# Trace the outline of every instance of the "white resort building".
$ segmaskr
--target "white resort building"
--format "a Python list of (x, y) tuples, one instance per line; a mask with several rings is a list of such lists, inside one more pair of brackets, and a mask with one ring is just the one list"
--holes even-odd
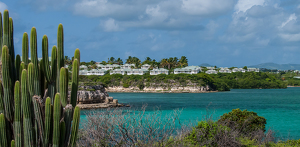
[(259, 72), (259, 68), (247, 68), (247, 72)]
[(120, 67), (120, 65), (116, 64), (105, 64), (107, 65), (100, 64), (96, 64), (97, 67), (103, 69), (108, 70), (112, 70), (112, 69)]
[(209, 74), (217, 74), (219, 72), (215, 70), (208, 70), (204, 73)]
[(121, 65), (121, 69), (133, 69), (131, 68), (136, 66), (134, 64), (123, 64), (125, 65)]
[(146, 69), (132, 69), (128, 71), (127, 70), (127, 75), (143, 75), (148, 72), (150, 72)]
[(115, 74), (121, 74), (123, 75), (128, 74), (126, 73), (132, 69), (115, 69), (110, 71), (110, 75)]
[(141, 66), (141, 69), (147, 69), (147, 71), (150, 67), (150, 65), (149, 64), (145, 64)]
[(231, 71), (234, 72), (243, 72), (243, 74), (246, 70), (242, 68), (235, 68)]
[(84, 65), (80, 65), (79, 68), (81, 70), (87, 70), (88, 68), (88, 67)]
[(222, 73), (231, 73), (232, 71), (226, 67), (224, 68), (220, 68), (219, 72)]
[(201, 70), (199, 66), (187, 66), (189, 67), (179, 68), (174, 69), (174, 74), (179, 74), (183, 73), (188, 74), (196, 74), (200, 72)]
[(160, 69), (154, 69), (150, 71), (150, 75), (155, 75), (164, 74), (168, 75), (169, 73), (169, 71), (168, 70), (163, 68), (158, 68)]
[(216, 68), (214, 67), (205, 67), (209, 70), (214, 70)]

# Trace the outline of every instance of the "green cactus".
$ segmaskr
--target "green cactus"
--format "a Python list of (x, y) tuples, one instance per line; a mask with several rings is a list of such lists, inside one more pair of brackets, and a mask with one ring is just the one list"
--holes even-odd
[(68, 104), (68, 106), (67, 104), (65, 108), (64, 106), (64, 120), (66, 129), (65, 131), (66, 135), (63, 137), (66, 137), (62, 140), (64, 140), (64, 145), (62, 146), (67, 146), (70, 136), (71, 130), (71, 124), (73, 116), (73, 108), (71, 104)]
[(60, 135), (60, 121), (61, 115), (60, 117), (61, 109), (61, 105), (60, 98), (61, 96), (58, 92), (55, 96), (54, 104), (53, 117), (53, 147), (59, 147), (60, 141), (59, 143)]
[(9, 14), (8, 10), (4, 10), (3, 17), (3, 41), (2, 48), (5, 44), (9, 49), (10, 42), (9, 44)]
[(51, 103), (51, 99), (49, 96), (46, 100), (45, 107), (45, 122), (44, 137), (44, 147), (48, 147), (51, 139), (51, 132), (52, 116), (52, 111), (51, 107), (52, 107)]
[(73, 119), (72, 127), (71, 131), (71, 135), (69, 145), (67, 146), (71, 147), (75, 147), (76, 146), (76, 142), (78, 131), (79, 124), (80, 118), (80, 109), (77, 105), (74, 110)]
[(2, 53), (2, 75), (3, 79), (4, 97), (5, 111), (5, 116), (8, 120), (8, 121), (12, 122), (13, 120), (13, 106), (12, 108), (13, 100), (13, 96), (11, 88), (11, 82), (9, 66), (10, 66), (9, 57), (8, 47), (7, 46), (3, 46)]
[(4, 115), (5, 111), (3, 97), (4, 93), (3, 95), (3, 89), (1, 81), (0, 84), (0, 114), (3, 113)]
[(66, 128), (65, 122), (63, 121), (61, 121), (60, 124), (60, 145), (61, 147), (66, 146), (64, 144), (65, 142)]
[(40, 84), (39, 75), (39, 71), (37, 52), (37, 36), (36, 29), (34, 26), (31, 31), (30, 47), (31, 55), (31, 62), (32, 62), (34, 66), (35, 67), (33, 68), (38, 70), (34, 70), (34, 94), (36, 95), (40, 95), (38, 96), (42, 95), (40, 93)]
[(28, 35), (26, 32), (23, 34), (22, 45), (22, 62), (24, 62), (27, 68), (27, 66), (29, 61), (28, 60), (28, 54), (29, 50), (28, 47), (29, 49), (28, 40)]
[(78, 59), (74, 59), (73, 63), (72, 72), (72, 86), (71, 84), (72, 88), (70, 102), (74, 108), (76, 105), (77, 99), (78, 83), (79, 68), (79, 64)]
[[(61, 67), (64, 67), (64, 40), (63, 25), (61, 24), (60, 23), (58, 27), (57, 38), (57, 76), (56, 87), (59, 87), (59, 85), (60, 71)], [(61, 89), (57, 89), (58, 92), (60, 92), (59, 90)]]
[(34, 136), (34, 132), (32, 116), (33, 115), (32, 110), (32, 100), (30, 97), (28, 86), (27, 70), (25, 69), (23, 69), (21, 79), (21, 94), (22, 100), (23, 118), (23, 123), (24, 141), (24, 146), (35, 146)]
[[(13, 19), (9, 17), (8, 9), (3, 12), (3, 30), (2, 27), (2, 17), (0, 12), (0, 51), (2, 66), (1, 71), (1, 75), (3, 79), (2, 84), (0, 81), (0, 146), (27, 146), (41, 146), (45, 147), (54, 146), (74, 146), (79, 126), (80, 112), (79, 108), (73, 109), (76, 105), (76, 101), (78, 85), (78, 73), (80, 61), (80, 53), (79, 49), (75, 49), (72, 78), (72, 97), (68, 105), (68, 69), (64, 68), (63, 33), (63, 26), (60, 24), (58, 28), (58, 36), (57, 41), (58, 50), (55, 45), (52, 49), (51, 60), (51, 66), (49, 65), (48, 52), (48, 40), (47, 35), (43, 37), (42, 45), (43, 57), (39, 64), (37, 56), (37, 35), (36, 30), (33, 26), (30, 36), (31, 63), (29, 63), (28, 52), (28, 34), (24, 32), (22, 43), (22, 61), (20, 55), (15, 56), (13, 37)], [(60, 89), (61, 93), (55, 93)], [(47, 97), (46, 102), (44, 106), (45, 97)], [(60, 111), (63, 105), (64, 111)], [(46, 90), (48, 88), (48, 94)], [(56, 102), (50, 102), (54, 100)]]
[(15, 61), (16, 75), (16, 80), (19, 81), (20, 80), (19, 76), (20, 78), (20, 69), (21, 59), (19, 53), (16, 57)]
[(2, 18), (2, 14), (0, 11), (0, 61), (1, 59), (2, 50), (3, 42), (3, 31)]
[(3, 113), (1, 113), (0, 116), (0, 139), (1, 137), (0, 141), (0, 145), (3, 147), (5, 147), (9, 146), (8, 142), (7, 141), (7, 137), (6, 130), (7, 132), (6, 127), (6, 122), (5, 117)]
[(61, 97), (61, 103), (64, 108), (67, 104), (68, 92), (68, 70), (66, 68), (62, 67), (60, 70), (60, 76), (59, 85), (59, 89)]
[(16, 81), (14, 91), (14, 100), (15, 104), (14, 119), (14, 124), (13, 122), (14, 130), (14, 137), (16, 145), (16, 147), (22, 147), (22, 125), (21, 120), (22, 116), (21, 105), (21, 99), (20, 82), (18, 81)]

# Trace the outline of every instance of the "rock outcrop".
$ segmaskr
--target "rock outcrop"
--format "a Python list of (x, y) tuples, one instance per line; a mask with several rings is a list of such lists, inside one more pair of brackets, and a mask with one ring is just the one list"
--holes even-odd
[(124, 88), (123, 86), (116, 86), (114, 87), (108, 87), (106, 90), (106, 91), (111, 92), (133, 92), (150, 93), (200, 93), (213, 92), (217, 92), (215, 91), (211, 91), (211, 88), (208, 86), (188, 86), (184, 87), (180, 86), (174, 86), (170, 88), (168, 87), (146, 87), (142, 90), (141, 90), (137, 87), (136, 86), (132, 86), (128, 88)]

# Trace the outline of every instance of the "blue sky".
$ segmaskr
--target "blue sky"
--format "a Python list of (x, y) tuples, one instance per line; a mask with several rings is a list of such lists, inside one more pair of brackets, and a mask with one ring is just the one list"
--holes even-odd
[(116, 58), (120, 57), (124, 61), (129, 56), (135, 56), (143, 60), (148, 56), (157, 60), (164, 58), (186, 56), (189, 61), (189, 65), (197, 65), (204, 63), (220, 66), (240, 66), (271, 62), (282, 64), (291, 63), (300, 64), (300, 0), (5, 0), (0, 2), (0, 12), (7, 8), (10, 12), (10, 17), (14, 18), (14, 37), (16, 53), (21, 54), (22, 34), (30, 31), (33, 26), (37, 28), (39, 53), (41, 57), (41, 41), (44, 34), (48, 35), (50, 47), (56, 44), (57, 27), (60, 22), (64, 25), (65, 55), (72, 56), (75, 49), (80, 48), (82, 61), (103, 61), (112, 56)]

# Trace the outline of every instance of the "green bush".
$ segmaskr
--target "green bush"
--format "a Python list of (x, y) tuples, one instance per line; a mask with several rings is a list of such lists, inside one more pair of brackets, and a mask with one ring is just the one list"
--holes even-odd
[(265, 118), (257, 115), (257, 113), (251, 111), (243, 110), (243, 111), (238, 108), (239, 109), (233, 109), (231, 112), (223, 114), (219, 120), (218, 119), (218, 123), (223, 125), (227, 126), (232, 129), (236, 129), (240, 130), (241, 133), (247, 136), (248, 135), (252, 132), (254, 131), (263, 130), (265, 133), (265, 128), (266, 120)]
[(125, 83), (123, 85), (124, 88), (129, 88), (129, 84)]
[(192, 131), (186, 136), (184, 140), (187, 143), (185, 144), (200, 145), (207, 145), (207, 143), (211, 145), (212, 146), (217, 146), (216, 137), (216, 135), (221, 134), (223, 134), (231, 130), (230, 129), (230, 128), (220, 125), (216, 122), (210, 121), (200, 121), (196, 127), (194, 127)]

